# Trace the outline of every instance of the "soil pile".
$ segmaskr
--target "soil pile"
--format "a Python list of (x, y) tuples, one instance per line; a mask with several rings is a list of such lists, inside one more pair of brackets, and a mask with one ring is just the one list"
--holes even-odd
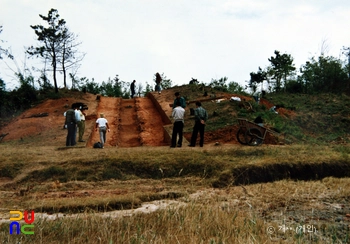
[[(148, 146), (163, 146), (169, 144), (169, 137), (165, 131), (163, 126), (171, 126), (171, 115), (175, 89), (164, 90), (159, 94), (154, 92), (149, 95), (153, 97), (140, 97), (132, 99), (127, 99), (98, 96), (91, 94), (78, 93), (72, 98), (64, 98), (52, 100), (47, 100), (40, 104), (26, 111), (1, 128), (0, 134), (8, 134), (2, 141), (19, 141), (24, 144), (34, 142), (39, 146), (47, 145), (64, 147), (66, 138), (67, 132), (63, 127), (65, 119), (63, 115), (66, 110), (70, 108), (71, 104), (78, 102), (82, 102), (88, 106), (86, 121), (86, 127), (83, 139), (87, 142), (78, 142), (77, 146), (88, 147), (92, 147), (94, 143), (100, 141), (98, 131), (95, 130), (95, 122), (102, 112), (109, 123), (111, 131), (107, 133), (107, 138), (106, 147), (133, 147), (145, 145)], [(215, 131), (206, 131), (205, 136), (205, 144), (216, 143), (238, 144), (236, 137), (239, 127), (236, 125), (222, 128)], [(193, 122), (190, 113), (190, 109), (195, 107), (193, 103), (197, 100), (204, 101), (215, 101), (215, 99), (224, 99), (228, 100), (234, 95), (223, 93), (212, 95), (205, 97), (199, 92), (188, 91), (186, 96), (188, 104), (186, 108), (185, 128), (193, 128)], [(271, 135), (267, 134), (264, 144), (277, 144), (276, 139)], [(282, 108), (278, 110), (282, 116), (292, 116), (292, 112)], [(251, 97), (238, 96), (244, 101), (252, 103), (253, 101)], [(262, 99), (261, 104), (267, 107), (274, 106), (266, 100)], [(184, 137), (190, 141), (191, 132), (185, 132)]]

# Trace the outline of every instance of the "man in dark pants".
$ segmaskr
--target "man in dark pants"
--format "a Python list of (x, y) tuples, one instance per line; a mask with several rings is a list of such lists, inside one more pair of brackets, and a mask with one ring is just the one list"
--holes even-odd
[(66, 146), (73, 146), (76, 144), (75, 140), (76, 124), (77, 120), (76, 122), (75, 108), (77, 108), (73, 105), (72, 104), (72, 108), (68, 110), (67, 110), (65, 114), (66, 118), (65, 124), (67, 125), (68, 134), (67, 135), (66, 142)]
[(134, 98), (135, 92), (135, 86), (136, 80), (133, 80), (133, 81), (130, 86), (131, 94), (131, 98)]
[(172, 116), (174, 120), (173, 130), (172, 135), (171, 146), (172, 148), (176, 147), (176, 145), (177, 135), (179, 135), (179, 140), (178, 138), (177, 146), (180, 147), (182, 146), (183, 136), (184, 118), (185, 110), (181, 105), (180, 101), (177, 101), (175, 104), (176, 107), (174, 107), (172, 112)]
[(196, 109), (194, 110), (195, 120), (195, 125), (194, 125), (191, 139), (191, 143), (188, 145), (191, 147), (195, 147), (196, 142), (198, 133), (199, 131), (200, 137), (200, 147), (203, 147), (204, 141), (204, 136), (205, 122), (207, 121), (208, 117), (207, 111), (201, 106), (201, 102), (197, 101), (196, 104)]

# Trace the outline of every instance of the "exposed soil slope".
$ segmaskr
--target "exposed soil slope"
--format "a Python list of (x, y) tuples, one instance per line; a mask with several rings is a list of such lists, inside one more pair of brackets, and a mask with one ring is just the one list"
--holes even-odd
[(90, 94), (84, 94), (78, 93), (76, 98), (63, 98), (55, 100), (47, 100), (40, 104), (26, 111), (1, 129), (0, 134), (10, 133), (2, 141), (20, 141), (24, 144), (34, 142), (39, 146), (47, 145), (58, 146), (65, 146), (65, 140), (67, 132), (63, 127), (65, 119), (63, 113), (70, 107), (72, 103), (79, 102), (87, 104), (89, 108), (86, 112), (86, 127), (83, 139), (87, 142), (84, 143), (80, 142), (76, 146), (83, 146), (92, 147), (94, 143), (100, 141), (98, 131), (95, 130), (95, 122), (102, 112), (109, 123), (110, 130), (107, 134), (107, 140), (106, 147), (132, 147), (144, 145), (149, 146), (162, 146), (167, 144), (164, 138), (162, 118), (151, 100), (146, 97), (130, 99), (125, 99), (109, 97), (100, 97)]
[[(53, 100), (49, 99), (38, 105), (22, 113), (20, 116), (16, 117), (0, 130), (0, 134), (5, 133), (10, 133), (2, 141), (20, 141), (24, 144), (31, 144), (34, 140), (36, 145), (41, 146), (45, 146), (49, 145), (56, 146), (65, 146), (67, 131), (63, 128), (65, 119), (64, 114), (65, 111), (70, 108), (71, 104), (78, 102), (86, 103), (89, 108), (87, 112), (85, 136), (91, 134), (92, 128), (92, 123), (95, 123), (97, 105), (96, 96), (88, 94), (77, 93), (73, 99), (72, 97), (66, 98), (62, 98)], [(41, 117), (33, 117), (34, 115), (47, 113), (47, 116)]]

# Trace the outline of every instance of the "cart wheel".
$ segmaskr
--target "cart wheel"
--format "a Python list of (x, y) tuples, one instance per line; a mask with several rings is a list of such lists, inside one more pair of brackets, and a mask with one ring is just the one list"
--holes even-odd
[(238, 142), (242, 144), (243, 145), (247, 145), (246, 139), (245, 136), (247, 129), (245, 127), (241, 127), (238, 131), (237, 134), (237, 138)]
[(263, 140), (262, 138), (262, 134), (260, 130), (256, 128), (252, 128), (252, 129), (247, 130), (245, 134), (245, 140), (248, 145), (253, 146), (258, 146), (258, 145), (262, 144)]

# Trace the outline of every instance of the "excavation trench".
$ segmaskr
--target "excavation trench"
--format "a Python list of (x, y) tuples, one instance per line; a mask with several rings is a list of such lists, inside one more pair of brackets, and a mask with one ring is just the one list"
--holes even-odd
[(272, 182), (282, 180), (300, 180), (304, 181), (315, 180), (321, 180), (327, 177), (335, 177), (337, 178), (350, 177), (350, 162), (344, 161), (340, 161), (338, 162), (329, 162), (307, 163), (274, 163), (262, 165), (247, 165), (233, 168), (232, 170), (223, 172), (218, 179), (213, 182), (213, 187), (220, 188), (222, 187), (244, 185)]
[[(162, 117), (151, 99), (147, 97), (143, 97), (131, 99), (125, 99), (109, 97), (100, 97), (96, 111), (96, 119), (102, 112), (107, 120), (110, 127), (110, 132), (107, 132), (107, 141), (105, 145), (107, 147), (136, 147), (145, 145), (146, 146), (162, 146), (167, 145), (167, 137), (164, 132)], [(100, 141), (99, 132), (93, 129), (87, 145), (88, 147), (92, 147), (94, 143)]]

